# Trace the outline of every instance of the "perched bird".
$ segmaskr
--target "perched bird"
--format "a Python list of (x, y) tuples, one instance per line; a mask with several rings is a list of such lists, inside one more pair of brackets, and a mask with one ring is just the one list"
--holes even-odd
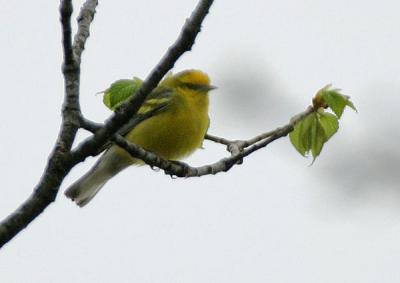
[[(198, 70), (186, 70), (174, 75), (167, 75), (153, 91), (148, 96), (145, 102), (139, 110), (137, 115), (154, 111), (152, 115), (142, 121), (132, 129), (125, 129), (123, 134), (127, 140), (163, 157), (170, 160), (179, 160), (191, 154), (201, 146), (209, 125), (208, 109), (209, 103), (208, 92), (216, 87), (210, 85), (210, 80), (207, 74)], [(66, 190), (65, 195), (81, 207), (85, 205), (95, 196), (108, 180), (132, 164), (141, 165), (143, 161), (133, 158), (124, 150), (116, 145), (111, 145), (102, 155), (94, 166), (83, 176), (74, 183)]]

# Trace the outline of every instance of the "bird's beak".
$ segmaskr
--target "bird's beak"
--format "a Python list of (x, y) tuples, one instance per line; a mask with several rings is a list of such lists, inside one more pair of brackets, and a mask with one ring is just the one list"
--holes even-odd
[(216, 89), (217, 89), (217, 87), (212, 85), (206, 85), (208, 86), (204, 86), (204, 90), (206, 91), (210, 91)]

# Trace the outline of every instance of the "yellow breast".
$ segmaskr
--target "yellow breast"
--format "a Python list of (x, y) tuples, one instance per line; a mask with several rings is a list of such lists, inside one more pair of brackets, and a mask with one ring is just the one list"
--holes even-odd
[[(201, 146), (205, 135), (207, 131), (209, 122), (208, 113), (208, 94), (202, 94), (186, 92), (178, 94), (167, 108), (167, 109), (159, 114), (144, 121), (126, 135), (127, 139), (132, 142), (169, 160), (178, 160), (189, 155)], [(134, 164), (137, 161), (133, 160)]]

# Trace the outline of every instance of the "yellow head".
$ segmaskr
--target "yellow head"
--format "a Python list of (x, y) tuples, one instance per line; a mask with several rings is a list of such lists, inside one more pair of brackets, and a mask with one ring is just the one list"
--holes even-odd
[(168, 87), (175, 88), (181, 88), (192, 91), (196, 93), (206, 93), (211, 90), (217, 88), (209, 84), (210, 80), (207, 74), (199, 70), (186, 70), (173, 75), (167, 76), (161, 84)]

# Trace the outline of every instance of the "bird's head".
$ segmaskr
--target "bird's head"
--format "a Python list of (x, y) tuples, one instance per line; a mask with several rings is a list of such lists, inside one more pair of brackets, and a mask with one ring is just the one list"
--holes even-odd
[(186, 70), (173, 75), (167, 76), (163, 82), (164, 85), (174, 88), (179, 87), (177, 88), (182, 88), (193, 91), (199, 93), (207, 93), (211, 90), (215, 89), (215, 86), (210, 85), (210, 80), (207, 74), (199, 70)]

